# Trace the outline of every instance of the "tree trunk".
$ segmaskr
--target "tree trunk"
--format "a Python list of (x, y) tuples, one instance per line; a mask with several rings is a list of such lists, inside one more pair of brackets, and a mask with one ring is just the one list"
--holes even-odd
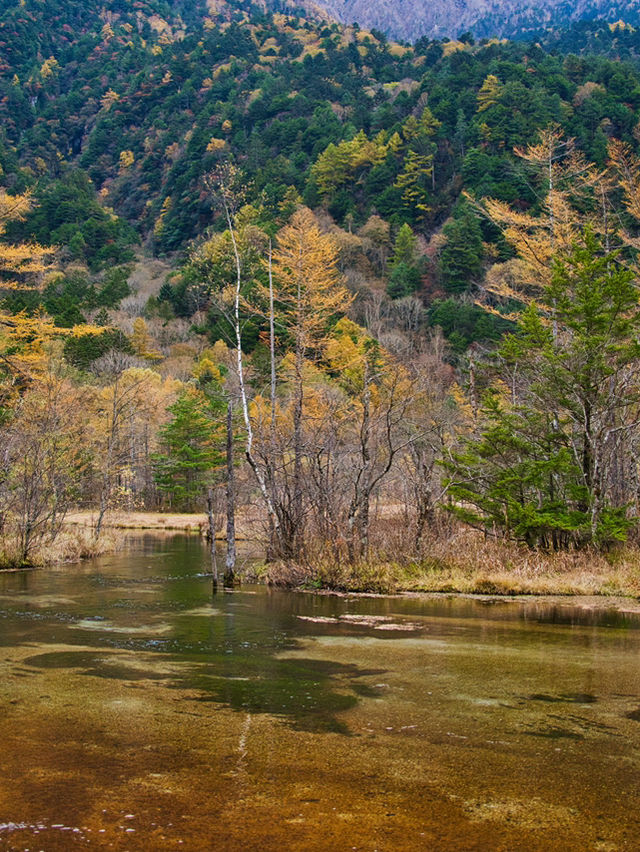
[(416, 520), (415, 535), (414, 543), (416, 552), (419, 552), (427, 523), (433, 523), (434, 517), (434, 509), (432, 499), (432, 494), (430, 490), (422, 490), (418, 496), (418, 507)]
[(364, 381), (362, 437), (362, 458), (363, 462), (362, 483), (360, 494), (360, 505), (358, 509), (358, 517), (360, 532), (360, 558), (367, 560), (369, 553), (369, 531), (370, 515), (369, 510), (372, 485), (371, 480), (371, 466), (370, 433), (371, 429), (370, 418), (371, 395), (370, 386), (369, 365), (365, 362)]
[(348, 552), (350, 562), (354, 562), (356, 557), (356, 538), (358, 541), (358, 556), (364, 559), (368, 558), (369, 532), (369, 505), (371, 489), (370, 427), (370, 407), (371, 399), (370, 388), (369, 365), (365, 362), (364, 366), (362, 422), (360, 432), (360, 447), (361, 465), (358, 472), (354, 495), (350, 506), (348, 518)]
[(276, 537), (280, 539), (280, 524), (265, 477), (253, 454), (253, 428), (249, 411), (249, 404), (245, 380), (242, 344), (242, 333), (240, 317), (240, 307), (242, 283), (242, 266), (230, 209), (223, 193), (223, 198), (226, 217), (234, 253), (236, 272), (236, 284), (234, 300), (234, 329), (236, 341), (236, 358), (238, 378), (242, 410), (247, 435), (246, 438), (245, 455), (251, 469), (255, 476), (268, 512), (269, 522), (273, 527)]
[(293, 496), (290, 517), (290, 527), (287, 545), (288, 550), (291, 556), (295, 557), (299, 555), (301, 547), (300, 536), (300, 529), (302, 517), (302, 421), (304, 390), (303, 381), (303, 361), (304, 355), (299, 341), (296, 347), (296, 385), (293, 418), (294, 469)]
[(109, 505), (110, 498), (112, 467), (115, 444), (117, 437), (117, 431), (119, 427), (119, 414), (118, 397), (119, 377), (117, 374), (114, 381), (112, 410), (111, 413), (111, 425), (108, 424), (107, 435), (106, 457), (104, 464), (101, 493), (100, 494), (100, 506), (98, 518), (95, 530), (95, 540), (98, 540), (101, 532), (103, 521)]
[(213, 488), (209, 487), (207, 494), (208, 535), (209, 537), (213, 585), (214, 589), (218, 587), (218, 575), (216, 551), (215, 509)]
[(227, 467), (226, 500), (227, 519), (226, 528), (226, 541), (227, 545), (226, 552), (224, 582), (225, 587), (233, 587), (235, 579), (235, 568), (237, 555), (236, 550), (235, 515), (235, 481), (233, 435), (233, 410), (231, 401), (229, 401), (227, 411), (227, 432), (226, 455)]

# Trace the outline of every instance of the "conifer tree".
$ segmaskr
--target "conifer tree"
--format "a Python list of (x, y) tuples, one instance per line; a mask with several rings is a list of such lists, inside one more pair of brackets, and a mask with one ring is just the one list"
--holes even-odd
[(414, 293), (419, 289), (421, 281), (421, 273), (418, 262), (419, 258), (417, 246), (417, 240), (410, 226), (406, 223), (400, 227), (397, 233), (392, 255), (389, 265), (389, 281), (387, 287), (387, 294), (393, 299), (398, 299)]
[(213, 397), (194, 387), (188, 387), (169, 409), (172, 419), (161, 430), (161, 437), (166, 451), (154, 457), (156, 483), (159, 489), (168, 495), (172, 506), (178, 510), (193, 511), (202, 510), (207, 487), (215, 481), (215, 471), (223, 465), (224, 442), (223, 403), (216, 405)]
[(592, 232), (586, 231), (584, 238), (554, 264), (552, 280), (544, 294), (547, 301), (555, 305), (554, 322), (549, 322), (544, 311), (532, 303), (521, 317), (517, 334), (507, 337), (500, 350), (499, 366), (492, 392), (485, 398), (484, 427), (449, 464), (451, 495), (456, 501), (453, 511), (468, 522), (484, 529), (496, 529), (529, 545), (558, 548), (591, 544), (607, 545), (624, 538), (629, 525), (623, 503), (612, 486), (611, 472), (617, 450), (616, 436), (628, 434), (635, 426), (638, 401), (637, 379), (640, 362), (640, 310), (633, 274), (622, 266), (616, 253), (607, 253)]
[(479, 277), (482, 269), (482, 262), (483, 246), (480, 225), (477, 217), (466, 205), (459, 214), (444, 226), (443, 233), (447, 240), (439, 258), (439, 269), (444, 287), (448, 292), (456, 294), (463, 293), (475, 279)]
[(489, 74), (485, 79), (478, 93), (477, 99), (478, 107), (478, 112), (483, 112), (497, 104), (502, 91), (502, 87), (498, 78), (494, 74)]
[(281, 309), (280, 324), (288, 329), (293, 339), (293, 388), (292, 415), (293, 437), (293, 469), (289, 508), (281, 520), (281, 544), (290, 556), (297, 550), (304, 509), (302, 504), (303, 456), (303, 417), (305, 390), (304, 379), (305, 359), (318, 356), (326, 338), (330, 320), (346, 311), (353, 298), (343, 286), (337, 266), (337, 251), (332, 237), (322, 233), (311, 211), (301, 207), (278, 235), (277, 248), (273, 254), (273, 273), (276, 283), (276, 300)]

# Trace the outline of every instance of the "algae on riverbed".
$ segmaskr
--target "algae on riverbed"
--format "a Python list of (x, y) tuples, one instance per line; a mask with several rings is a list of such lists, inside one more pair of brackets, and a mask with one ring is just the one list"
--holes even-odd
[(0, 728), (3, 740), (0, 782), (0, 842), (8, 851), (41, 848), (54, 852), (77, 848), (227, 850), (453, 850), (636, 850), (639, 829), (640, 699), (640, 614), (556, 600), (514, 601), (423, 596), (367, 598), (302, 594), (255, 588), (211, 598), (205, 549), (196, 538), (185, 538), (102, 559), (77, 569), (1, 577)]

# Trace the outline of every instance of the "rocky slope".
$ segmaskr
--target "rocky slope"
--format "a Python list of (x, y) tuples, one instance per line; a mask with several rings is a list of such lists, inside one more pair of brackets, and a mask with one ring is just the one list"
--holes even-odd
[[(296, 2), (296, 6), (322, 7), (339, 20), (348, 23), (357, 22), (363, 27), (376, 28), (397, 39), (413, 41), (425, 35), (432, 38), (447, 36), (454, 37), (470, 29), (476, 37), (495, 36), (511, 38), (537, 34), (542, 30), (564, 27), (573, 22), (588, 18), (603, 18), (611, 22), (621, 20), (632, 24), (640, 22), (640, 0), (624, 2), (608, 0), (514, 0), (314, 0), (308, 3)], [(274, 0), (270, 5), (285, 6), (280, 0)]]

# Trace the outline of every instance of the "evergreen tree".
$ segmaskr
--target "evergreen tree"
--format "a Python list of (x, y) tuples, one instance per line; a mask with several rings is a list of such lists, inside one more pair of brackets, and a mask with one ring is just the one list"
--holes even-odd
[(419, 289), (421, 281), (421, 274), (417, 244), (417, 240), (410, 226), (405, 223), (400, 227), (395, 240), (392, 257), (389, 262), (389, 280), (387, 286), (387, 294), (393, 299), (401, 298), (414, 293)]
[(402, 262), (395, 265), (392, 270), (387, 287), (387, 293), (391, 299), (398, 299), (413, 294), (419, 289), (421, 281), (421, 277), (419, 269), (415, 266)]
[(473, 281), (480, 276), (482, 265), (483, 245), (480, 224), (477, 217), (466, 205), (458, 215), (444, 226), (443, 232), (448, 241), (440, 254), (439, 269), (444, 288), (449, 292), (456, 294), (465, 292)]
[(485, 403), (485, 423), (479, 434), (449, 463), (451, 494), (456, 503), (453, 511), (468, 522), (485, 529), (499, 529), (509, 536), (535, 546), (558, 548), (596, 543), (604, 546), (625, 538), (628, 525), (625, 506), (618, 501), (613, 472), (621, 440), (634, 428), (638, 401), (637, 370), (640, 365), (640, 310), (633, 274), (621, 265), (615, 253), (607, 255), (589, 230), (567, 257), (557, 260), (544, 300), (554, 307), (551, 314), (531, 304), (520, 319), (518, 333), (507, 337), (500, 350), (497, 380)]
[(215, 471), (224, 464), (224, 424), (221, 409), (225, 405), (213, 401), (213, 397), (194, 387), (188, 387), (169, 409), (173, 417), (160, 432), (166, 452), (154, 456), (155, 480), (158, 488), (169, 496), (171, 504), (175, 509), (189, 511), (202, 510), (207, 487), (215, 481)]
[(494, 75), (490, 74), (485, 79), (477, 95), (478, 112), (484, 112), (497, 104), (499, 100), (502, 91), (502, 87), (498, 78)]
[(390, 264), (392, 268), (401, 263), (403, 263), (409, 266), (415, 265), (417, 258), (417, 240), (410, 226), (405, 223), (399, 228), (395, 241), (392, 256), (390, 260)]

